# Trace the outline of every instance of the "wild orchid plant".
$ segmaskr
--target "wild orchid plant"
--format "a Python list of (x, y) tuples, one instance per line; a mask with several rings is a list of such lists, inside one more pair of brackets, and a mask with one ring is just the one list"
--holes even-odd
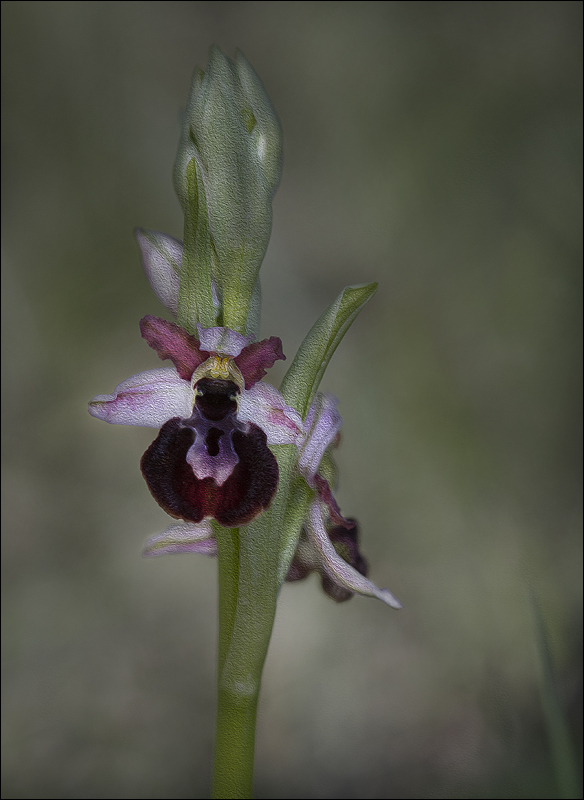
[(333, 496), (336, 472), (331, 452), (338, 443), (341, 422), (335, 397), (317, 391), (332, 354), (360, 310), (376, 291), (376, 283), (347, 287), (309, 331), (285, 376), (279, 391), (262, 380), (277, 359), (285, 359), (279, 337), (258, 341), (261, 302), (259, 272), (271, 231), (271, 201), (279, 182), (282, 163), (282, 131), (262, 82), (240, 51), (233, 61), (213, 46), (206, 71), (195, 69), (174, 169), (174, 185), (184, 212), (184, 243), (156, 231), (136, 230), (146, 275), (158, 299), (176, 317), (177, 323), (147, 315), (141, 322), (141, 335), (163, 360), (169, 359), (173, 366), (144, 371), (119, 384), (111, 395), (98, 395), (88, 404), (91, 415), (113, 424), (137, 425), (161, 429), (141, 460), (142, 473), (155, 500), (171, 516), (180, 521), (148, 540), (144, 556), (191, 552), (217, 556), (219, 572), (218, 704), (213, 794), (216, 798), (251, 797), (256, 712), (262, 671), (274, 621), (277, 598), (283, 582), (299, 580), (313, 571), (320, 573), (324, 590), (339, 603), (356, 593), (372, 596), (397, 609), (402, 605), (387, 589), (379, 589), (367, 577), (367, 565), (359, 551), (357, 522), (343, 517)]

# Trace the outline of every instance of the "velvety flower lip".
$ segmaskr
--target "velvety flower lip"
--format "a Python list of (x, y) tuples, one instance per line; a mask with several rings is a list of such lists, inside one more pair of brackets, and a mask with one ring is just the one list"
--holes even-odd
[(142, 471), (151, 492), (157, 501), (170, 515), (196, 525), (212, 517), (227, 528), (245, 525), (270, 504), (278, 485), (278, 466), (267, 444), (293, 444), (303, 432), (302, 420), (273, 387), (258, 381), (277, 358), (283, 358), (280, 341), (277, 337), (253, 343), (237, 332), (222, 328), (198, 329), (198, 338), (173, 323), (149, 315), (141, 321), (142, 335), (163, 359), (170, 359), (175, 367), (147, 371), (122, 382), (111, 395), (99, 395), (90, 402), (89, 411), (94, 416), (114, 424), (129, 424), (160, 428), (160, 433), (141, 459)]
[(277, 462), (266, 444), (267, 438), (263, 430), (253, 423), (240, 423), (236, 417), (236, 385), (229, 381), (202, 379), (197, 383), (197, 394), (192, 416), (188, 420), (172, 419), (163, 426), (157, 438), (144, 454), (141, 463), (142, 471), (151, 492), (163, 509), (172, 516), (196, 523), (201, 522), (206, 517), (213, 517), (224, 527), (237, 527), (248, 523), (270, 504), (277, 488), (278, 478)]

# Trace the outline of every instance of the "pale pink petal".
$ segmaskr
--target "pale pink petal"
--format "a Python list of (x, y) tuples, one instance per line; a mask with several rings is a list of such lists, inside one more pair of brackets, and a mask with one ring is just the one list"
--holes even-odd
[(287, 405), (278, 391), (271, 384), (261, 383), (256, 383), (251, 389), (242, 391), (239, 399), (237, 417), (241, 422), (252, 422), (259, 426), (267, 434), (267, 443), (273, 445), (295, 443), (303, 433), (303, 426), (301, 417), (295, 410)]
[(170, 554), (178, 554), (187, 552), (215, 556), (217, 552), (217, 546), (212, 527), (209, 521), (205, 520), (197, 524), (192, 523), (176, 524), (169, 527), (162, 533), (152, 536), (146, 543), (142, 555), (148, 557)]
[(314, 500), (310, 508), (306, 528), (309, 539), (319, 552), (323, 568), (332, 580), (353, 592), (377, 598), (391, 607), (397, 609), (402, 608), (402, 604), (385, 588), (380, 589), (346, 562), (337, 552), (329, 538), (323, 522), (319, 502)]
[(88, 411), (92, 416), (112, 424), (132, 425), (159, 428), (172, 417), (190, 418), (194, 400), (190, 383), (181, 379), (174, 368), (161, 368), (146, 371), (129, 378), (117, 386), (113, 394), (96, 396), (90, 402)]
[(135, 234), (141, 251), (143, 267), (151, 287), (161, 303), (175, 315), (177, 311), (180, 277), (180, 272), (182, 261), (183, 243), (172, 237), (156, 231), (137, 228)]
[(312, 403), (304, 423), (306, 435), (303, 441), (299, 440), (299, 457), (298, 466), (300, 471), (310, 486), (314, 488), (315, 476), (326, 449), (332, 444), (340, 429), (342, 420), (336, 408), (338, 401), (333, 395), (318, 393)]
[(201, 350), (211, 353), (219, 353), (234, 358), (238, 356), (244, 348), (249, 344), (250, 340), (241, 334), (224, 327), (203, 328), (200, 324), (196, 324), (200, 342), (199, 346)]

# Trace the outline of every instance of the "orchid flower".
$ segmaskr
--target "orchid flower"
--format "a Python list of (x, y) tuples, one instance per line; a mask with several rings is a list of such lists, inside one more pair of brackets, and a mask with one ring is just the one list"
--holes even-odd
[(176, 324), (149, 315), (141, 321), (141, 334), (162, 359), (170, 359), (175, 366), (141, 373), (119, 384), (112, 395), (97, 395), (89, 404), (91, 415), (110, 423), (161, 427), (158, 436), (142, 457), (141, 468), (151, 493), (164, 510), (172, 516), (197, 524), (210, 516), (225, 527), (238, 527), (247, 524), (269, 505), (277, 489), (278, 465), (267, 445), (294, 443), (303, 430), (303, 423), (298, 413), (287, 405), (277, 390), (260, 380), (277, 359), (284, 359), (280, 340), (276, 336), (254, 344), (237, 332), (218, 327), (207, 329), (198, 326), (198, 340)]
[(287, 582), (303, 579), (313, 570), (320, 573), (324, 591), (337, 602), (348, 600), (355, 593), (376, 597), (397, 610), (403, 606), (388, 589), (380, 589), (367, 579), (368, 567), (358, 548), (358, 530), (356, 520), (343, 518), (328, 481), (319, 470), (327, 450), (338, 445), (342, 420), (336, 408), (338, 401), (333, 395), (318, 393), (305, 419), (305, 435), (298, 438), (299, 452), (298, 468), (308, 485), (315, 491), (293, 560), (286, 577)]

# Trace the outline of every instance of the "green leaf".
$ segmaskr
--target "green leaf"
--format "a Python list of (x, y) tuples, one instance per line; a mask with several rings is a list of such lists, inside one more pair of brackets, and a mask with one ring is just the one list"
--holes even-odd
[(192, 158), (187, 167), (188, 210), (185, 214), (184, 243), (178, 302), (177, 317), (178, 324), (191, 333), (196, 333), (196, 322), (206, 327), (216, 326), (216, 321), (212, 295), (212, 277), (214, 253), (209, 231), (206, 199), (201, 170), (196, 158)]
[(262, 300), (261, 283), (258, 276), (251, 299), (250, 306), (245, 328), (244, 335), (254, 341), (259, 340), (261, 315), (261, 306)]
[(196, 146), (191, 134), (189, 122), (190, 114), (202, 84), (204, 73), (199, 67), (195, 67), (192, 77), (189, 97), (186, 110), (182, 114), (180, 135), (178, 148), (173, 170), (173, 182), (177, 196), (185, 214), (187, 213), (188, 203), (187, 168), (189, 163), (197, 154)]
[(317, 391), (324, 372), (338, 344), (363, 307), (377, 290), (377, 283), (371, 283), (346, 287), (333, 303), (315, 324), (305, 338), (283, 380), (280, 389), (285, 401), (299, 412), (304, 419)]
[(550, 641), (540, 607), (534, 593), (531, 592), (531, 605), (535, 623), (541, 679), (541, 698), (551, 751), (551, 755), (559, 791), (558, 796), (566, 800), (575, 800), (582, 797), (581, 783), (573, 744), (568, 723), (560, 701)]

